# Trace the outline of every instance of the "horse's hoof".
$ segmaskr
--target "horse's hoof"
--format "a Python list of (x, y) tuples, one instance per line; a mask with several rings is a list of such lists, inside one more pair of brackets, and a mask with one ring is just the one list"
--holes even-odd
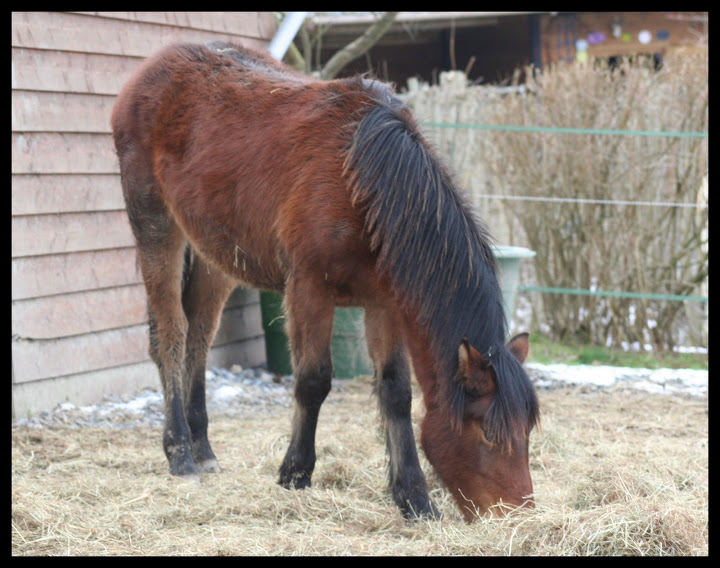
[(282, 475), (278, 482), (280, 485), (286, 489), (303, 489), (311, 487), (311, 481), (310, 477), (303, 475), (299, 476), (295, 476), (286, 478)]
[(196, 464), (198, 468), (201, 472), (208, 473), (220, 473), (221, 469), (216, 459), (208, 459), (200, 463)]
[(198, 483), (199, 481), (201, 471), (196, 466), (192, 459), (189, 458), (184, 460), (173, 463), (171, 463), (170, 470), (170, 474), (174, 477), (181, 479), (193, 480), (197, 479)]
[(414, 506), (409, 503), (401, 509), (404, 518), (409, 521), (426, 520), (432, 521), (441, 519), (442, 515), (431, 500), (421, 505)]

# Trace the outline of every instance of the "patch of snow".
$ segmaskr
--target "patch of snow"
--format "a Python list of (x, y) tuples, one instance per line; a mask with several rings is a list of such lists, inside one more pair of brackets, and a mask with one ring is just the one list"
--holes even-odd
[(655, 393), (670, 394), (682, 393), (694, 396), (706, 396), (708, 391), (708, 371), (687, 369), (650, 369), (593, 365), (575, 365), (527, 363), (526, 368), (533, 371), (534, 381), (537, 387), (550, 386), (554, 383), (578, 386), (589, 386), (601, 388), (631, 388)]

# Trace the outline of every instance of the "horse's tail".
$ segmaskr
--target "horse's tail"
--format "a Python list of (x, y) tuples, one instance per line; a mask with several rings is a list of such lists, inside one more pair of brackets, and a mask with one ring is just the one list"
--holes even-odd
[(186, 246), (184, 253), (184, 258), (181, 284), (181, 288), (182, 292), (184, 292), (189, 281), (193, 266), (196, 261), (196, 255), (195, 255), (191, 245), (188, 243)]

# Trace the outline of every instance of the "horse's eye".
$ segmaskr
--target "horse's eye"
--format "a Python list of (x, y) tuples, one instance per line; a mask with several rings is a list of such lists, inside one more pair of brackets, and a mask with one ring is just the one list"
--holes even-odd
[(491, 449), (495, 446), (494, 437), (494, 433), (492, 430), (488, 430), (484, 428), (481, 428), (481, 441)]

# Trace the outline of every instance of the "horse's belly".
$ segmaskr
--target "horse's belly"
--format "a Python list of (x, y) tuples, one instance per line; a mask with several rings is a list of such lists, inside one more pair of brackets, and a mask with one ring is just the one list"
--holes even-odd
[(264, 289), (282, 291), (285, 285), (287, 268), (284, 256), (277, 246), (275, 241), (269, 233), (264, 239), (262, 235), (248, 236), (241, 225), (235, 225), (231, 228), (211, 218), (207, 218), (193, 223), (184, 222), (184, 231), (190, 243), (203, 259), (237, 282)]

